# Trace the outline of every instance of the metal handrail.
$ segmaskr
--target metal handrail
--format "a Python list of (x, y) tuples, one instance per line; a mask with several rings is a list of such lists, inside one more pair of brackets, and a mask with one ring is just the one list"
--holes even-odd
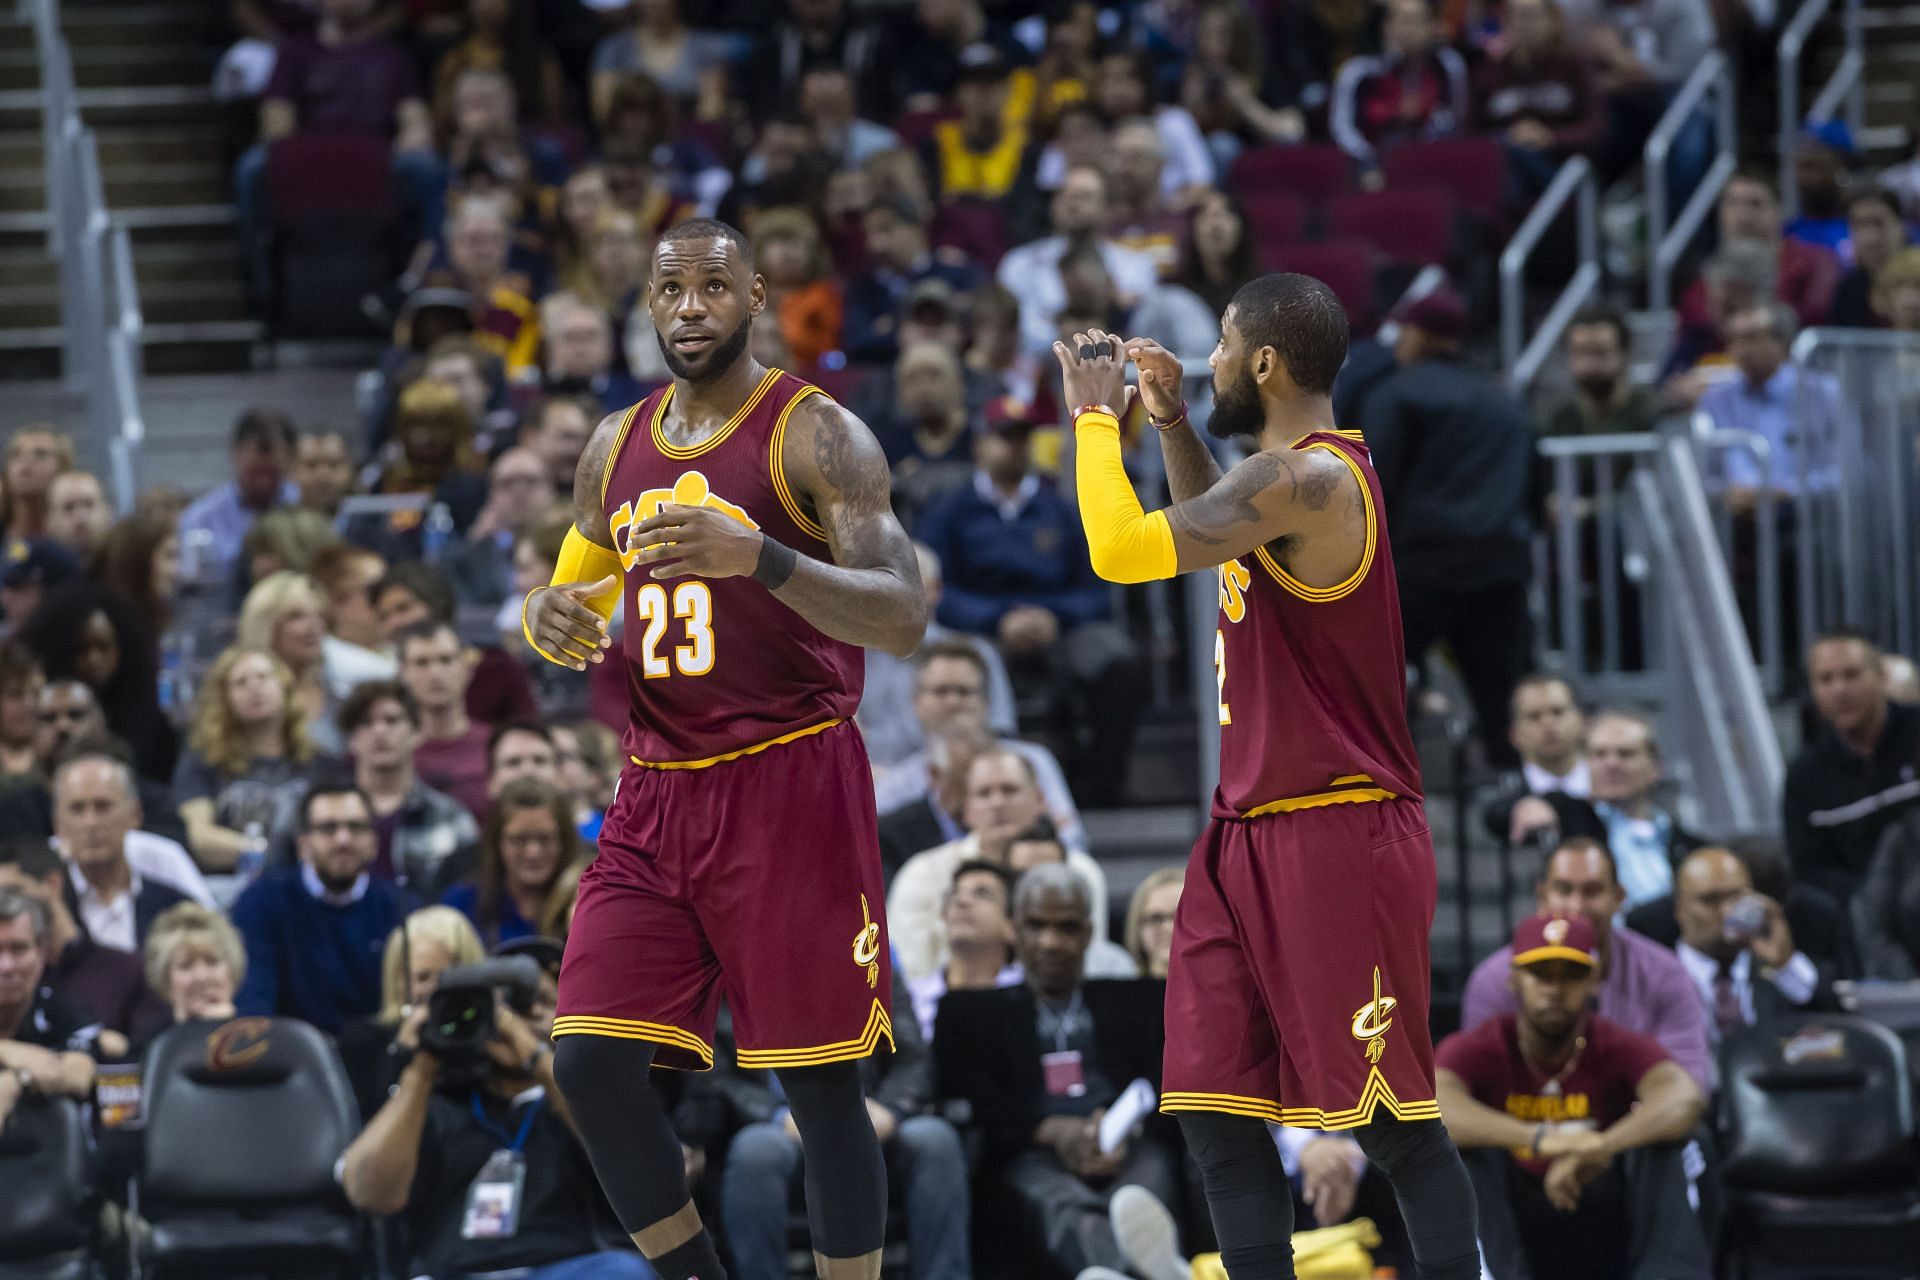
[(113, 224), (106, 205), (95, 139), (79, 118), (70, 49), (61, 29), (58, 0), (18, 0), (16, 10), (32, 21), (40, 67), (45, 186), (48, 194), (48, 256), (58, 264), (64, 376), (68, 388), (84, 398), (89, 435), (106, 446), (108, 468), (120, 508), (130, 510), (137, 492), (137, 459), (145, 435), (139, 396), (144, 326), (128, 230)]
[[(1793, 157), (1802, 121), (1800, 110), (1800, 65), (1806, 42), (1831, 8), (1834, 0), (1806, 0), (1780, 37), (1777, 49), (1778, 146), (1781, 200), (1786, 218), (1799, 214), (1799, 192)], [(1806, 114), (1806, 120), (1816, 122), (1831, 119), (1844, 100), (1847, 123), (1856, 131), (1862, 126), (1864, 110), (1864, 42), (1860, 0), (1843, 0), (1844, 54)]]
[[(1730, 63), (1718, 50), (1708, 52), (1676, 93), (1647, 140), (1643, 151), (1647, 205), (1650, 272), (1648, 286), (1649, 306), (1658, 312), (1670, 308), (1673, 271), (1738, 165), (1736, 109)], [(1716, 157), (1679, 214), (1670, 221), (1666, 169), (1673, 142), (1708, 93), (1716, 91)]]
[[(1503, 250), (1500, 261), (1502, 363), (1514, 393), (1524, 396), (1570, 321), (1603, 279), (1598, 252), (1598, 186), (1591, 163), (1584, 156), (1573, 156), (1563, 163)], [(1580, 264), (1530, 338), (1525, 341), (1525, 272), (1528, 261), (1567, 202), (1575, 200)]]

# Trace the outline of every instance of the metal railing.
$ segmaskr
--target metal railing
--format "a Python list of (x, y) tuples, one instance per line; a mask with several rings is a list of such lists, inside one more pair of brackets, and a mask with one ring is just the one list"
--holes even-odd
[(1680, 434), (1665, 434), (1658, 445), (1655, 466), (1636, 470), (1633, 489), (1643, 532), (1653, 619), (1654, 660), (1666, 675), (1661, 706), (1670, 755), (1687, 766), (1687, 790), (1698, 823), (1709, 832), (1776, 830), (1785, 763), (1727, 567), (1715, 534), (1704, 480), (1692, 442)]
[(1859, 627), (1890, 652), (1920, 653), (1920, 485), (1920, 335), (1883, 331), (1816, 328), (1799, 334), (1792, 353), (1804, 374), (1794, 408), (1797, 432), (1804, 437), (1817, 430), (1836, 402), (1839, 409), (1828, 454), (1801, 485), (1792, 560), (1797, 571), (1797, 636), (1803, 648), (1820, 630), (1838, 626)]
[[(1811, 34), (1832, 8), (1833, 0), (1805, 0), (1782, 34), (1777, 47), (1777, 81), (1779, 180), (1784, 215), (1790, 219), (1799, 213), (1799, 192), (1794, 157), (1802, 121), (1800, 110), (1801, 61)], [(1817, 123), (1831, 119), (1844, 108), (1846, 119), (1856, 135), (1863, 124), (1865, 63), (1861, 0), (1843, 0), (1842, 23), (1846, 49), (1805, 115), (1805, 121)]]
[(63, 351), (63, 378), (68, 389), (83, 399), (89, 439), (106, 448), (105, 465), (120, 508), (130, 510), (137, 493), (139, 451), (145, 435), (139, 401), (143, 322), (128, 232), (112, 223), (106, 206), (94, 134), (83, 127), (78, 113), (70, 50), (60, 28), (58, 0), (21, 0), (20, 11), (33, 23), (42, 79), (41, 97), (45, 184), (48, 195), (47, 252), (58, 265)]
[[(1736, 170), (1738, 163), (1736, 105), (1731, 67), (1723, 52), (1710, 51), (1682, 84), (1648, 138), (1643, 153), (1647, 208), (1649, 280), (1648, 295), (1650, 308), (1663, 311), (1671, 305), (1672, 275), (1687, 247), (1713, 207), (1721, 189)], [(1667, 166), (1674, 142), (1710, 93), (1715, 94), (1715, 157), (1677, 216), (1670, 216)]]
[[(1539, 370), (1556, 347), (1568, 323), (1600, 285), (1602, 277), (1598, 248), (1598, 184), (1590, 161), (1576, 155), (1564, 162), (1503, 250), (1499, 260), (1502, 364), (1514, 393), (1524, 398)], [(1570, 200), (1575, 202), (1579, 265), (1529, 339), (1525, 339), (1526, 268), (1536, 248)]]

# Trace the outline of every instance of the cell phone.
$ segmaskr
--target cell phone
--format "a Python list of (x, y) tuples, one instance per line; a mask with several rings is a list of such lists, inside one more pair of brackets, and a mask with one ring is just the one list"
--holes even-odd
[(1770, 921), (1770, 910), (1766, 899), (1757, 894), (1749, 893), (1733, 903), (1723, 919), (1723, 936), (1729, 942), (1748, 943), (1767, 932)]

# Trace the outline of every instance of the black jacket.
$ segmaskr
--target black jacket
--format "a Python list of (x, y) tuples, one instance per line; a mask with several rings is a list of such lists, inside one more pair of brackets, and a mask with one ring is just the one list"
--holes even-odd
[(1870, 978), (1910, 980), (1920, 976), (1920, 808), (1912, 808), (1886, 829), (1853, 909), (1864, 972)]
[[(951, 991), (941, 999), (934, 1038), (936, 1088), (939, 1098), (967, 1100), (983, 1138), (986, 1161), (993, 1166), (1028, 1148), (1042, 1116), (1045, 1093), (1035, 999), (1027, 985), (995, 989)], [(1142, 1076), (1159, 1088), (1164, 1037), (1165, 982), (1149, 979), (1088, 981), (1081, 991), (1094, 1025), (1095, 1055), (1103, 1073), (1119, 1088)], [(1149, 1131), (1166, 1125), (1164, 1116), (1149, 1119)]]
[[(1609, 844), (1609, 834), (1605, 823), (1591, 802), (1562, 792), (1549, 792), (1541, 796), (1554, 810), (1558, 820), (1557, 842), (1577, 837), (1591, 838), (1604, 846)], [(1682, 828), (1676, 820), (1671, 825), (1668, 846), (1669, 861), (1676, 866), (1683, 857), (1706, 843), (1702, 838)]]
[(1384, 378), (1366, 397), (1360, 424), (1380, 481), (1396, 568), (1401, 579), (1441, 583), (1465, 591), (1525, 583), (1531, 570), (1530, 542), (1539, 499), (1536, 434), (1521, 406), (1489, 378), (1449, 359), (1427, 359), (1401, 368)]
[(1884, 832), (1903, 814), (1920, 805), (1920, 708), (1889, 703), (1887, 723), (1871, 759), (1860, 758), (1827, 726), (1795, 756), (1788, 769), (1783, 796), (1784, 828), (1794, 878), (1825, 889), (1844, 905), (1850, 901), (1867, 872)]
[(889, 877), (914, 855), (946, 843), (950, 838), (943, 829), (928, 799), (924, 797), (881, 816), (878, 821), (878, 831), (883, 865)]
[[(922, 1036), (902, 974), (896, 966), (893, 975), (892, 1005), (893, 1053), (879, 1051), (858, 1061), (864, 1095), (905, 1119), (923, 1112), (932, 1097), (933, 1066), (928, 1045)], [(771, 1073), (767, 1070), (740, 1068), (737, 1063), (730, 1019), (723, 1019), (716, 1033), (715, 1066), (711, 1082), (733, 1115), (729, 1129), (769, 1120), (784, 1104), (772, 1087)]]

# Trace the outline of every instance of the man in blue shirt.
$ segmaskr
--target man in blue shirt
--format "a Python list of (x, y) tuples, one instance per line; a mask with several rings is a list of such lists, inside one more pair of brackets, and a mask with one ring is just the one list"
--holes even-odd
[(1831, 489), (1836, 479), (1835, 464), (1843, 424), (1840, 388), (1834, 376), (1789, 362), (1789, 348), (1798, 327), (1793, 311), (1786, 304), (1772, 301), (1741, 308), (1728, 318), (1725, 328), (1728, 348), (1739, 374), (1704, 392), (1698, 406), (1718, 428), (1749, 431), (1766, 440), (1771, 456), (1765, 474), (1751, 453), (1737, 449), (1725, 452), (1726, 501), (1737, 513), (1752, 511), (1762, 488), (1784, 498)]
[(179, 532), (182, 548), (198, 548), (194, 553), (205, 558), (197, 566), (201, 576), (223, 578), (257, 516), (275, 505), (295, 503), (300, 492), (287, 477), (294, 449), (295, 431), (291, 418), (276, 410), (257, 408), (246, 411), (235, 425), (231, 456), (234, 479), (202, 496), (181, 514)]
[(307, 791), (300, 810), (299, 865), (266, 874), (242, 894), (231, 913), (247, 951), (247, 972), (235, 1002), (239, 1014), (298, 1017), (331, 1034), (349, 1020), (373, 1014), (380, 1005), (382, 956), (388, 935), (406, 917), (408, 903), (405, 891), (390, 881), (373, 879), (368, 870), (377, 851), (372, 810), (366, 796), (350, 781), (319, 781)]
[(1016, 418), (990, 423), (975, 434), (973, 483), (940, 496), (923, 514), (917, 533), (945, 567), (945, 585), (935, 615), (943, 626), (997, 640), (1019, 694), (1043, 696), (1070, 741), (1068, 771), (1073, 793), (1083, 805), (1115, 805), (1119, 791), (1139, 706), (1138, 655), (1125, 629), (1110, 619), (1113, 592), (1093, 572), (1076, 511), (1051, 483), (1031, 471), (1027, 422)]

